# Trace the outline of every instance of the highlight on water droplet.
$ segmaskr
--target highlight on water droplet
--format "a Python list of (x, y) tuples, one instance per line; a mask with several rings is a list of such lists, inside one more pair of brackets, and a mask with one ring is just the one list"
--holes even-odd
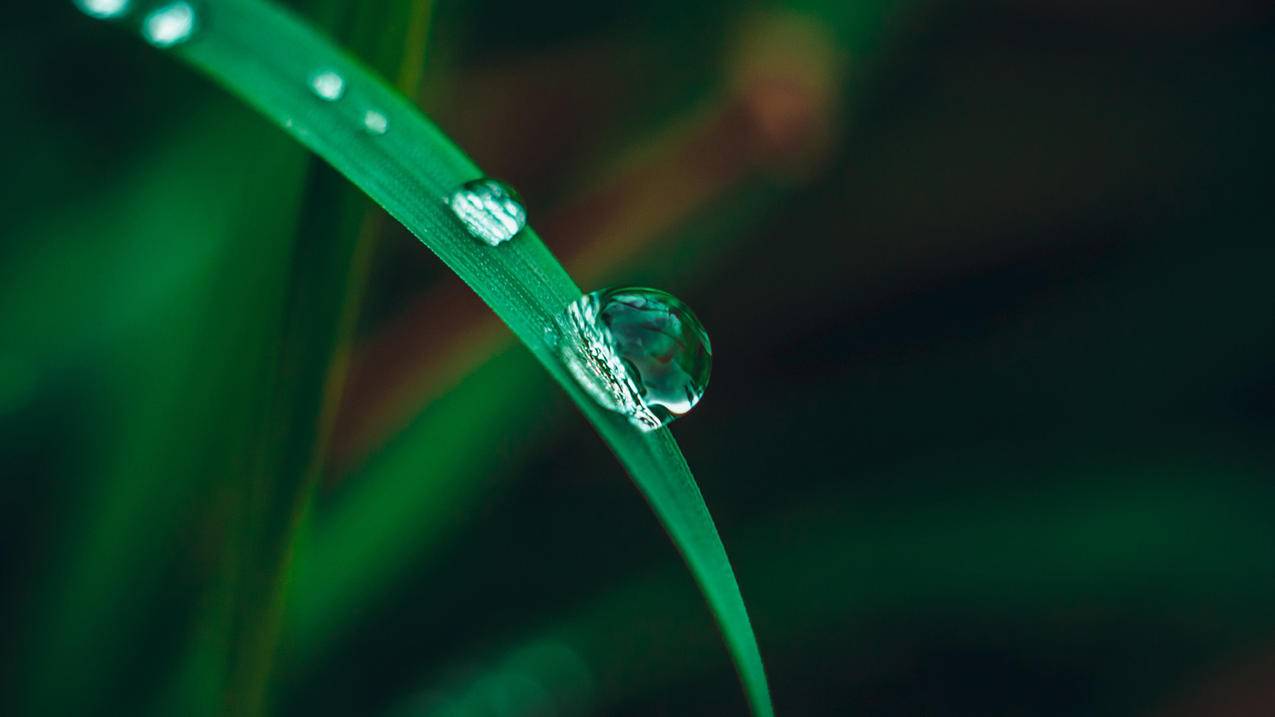
[(369, 109), (364, 113), (363, 122), (364, 129), (370, 134), (379, 135), (385, 134), (388, 128), (388, 118), (382, 113), (378, 111)]
[(142, 22), (141, 32), (146, 41), (157, 47), (166, 48), (180, 44), (190, 39), (196, 30), (197, 16), (195, 10), (189, 2), (179, 1), (160, 6), (146, 15)]
[(494, 247), (513, 238), (526, 225), (526, 212), (518, 192), (506, 183), (490, 178), (484, 178), (464, 183), (449, 199), (450, 207), (472, 236)]
[(345, 93), (345, 80), (341, 75), (332, 70), (320, 70), (311, 75), (309, 82), (312, 91), (319, 97), (327, 101), (338, 101)]
[(645, 431), (657, 429), (691, 410), (698, 403), (707, 386), (711, 370), (711, 347), (707, 333), (690, 308), (669, 293), (649, 288), (613, 288), (588, 293), (567, 307), (559, 321), (564, 335), (559, 354), (579, 385), (602, 406), (625, 415), (632, 424)]
[(130, 5), (130, 0), (75, 0), (76, 7), (85, 14), (96, 19), (106, 20), (120, 17), (128, 12)]

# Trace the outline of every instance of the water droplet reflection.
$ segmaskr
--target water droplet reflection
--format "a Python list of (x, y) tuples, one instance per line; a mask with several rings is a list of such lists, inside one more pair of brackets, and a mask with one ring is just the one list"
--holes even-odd
[(315, 73), (310, 77), (309, 83), (312, 90), (318, 97), (327, 101), (338, 101), (345, 93), (345, 80), (340, 74), (331, 70), (323, 70)]
[(375, 110), (367, 110), (364, 115), (363, 122), (363, 126), (368, 133), (376, 135), (381, 135), (385, 134), (388, 128), (388, 120), (386, 116), (380, 112)]
[(492, 246), (500, 244), (513, 238), (526, 225), (526, 211), (516, 190), (503, 182), (489, 178), (467, 182), (448, 199), (450, 207), (472, 236)]
[(76, 7), (90, 17), (103, 20), (121, 17), (128, 12), (130, 4), (129, 0), (75, 0)]
[(157, 8), (146, 15), (142, 22), (142, 36), (151, 44), (157, 47), (166, 48), (180, 44), (190, 39), (196, 30), (197, 15), (190, 3), (180, 1), (170, 3)]
[(564, 333), (560, 355), (580, 386), (603, 407), (623, 414), (641, 430), (655, 430), (694, 408), (706, 389), (711, 369), (711, 346), (706, 332), (689, 307), (672, 295), (648, 287), (599, 290), (583, 296), (567, 308), (560, 322)]

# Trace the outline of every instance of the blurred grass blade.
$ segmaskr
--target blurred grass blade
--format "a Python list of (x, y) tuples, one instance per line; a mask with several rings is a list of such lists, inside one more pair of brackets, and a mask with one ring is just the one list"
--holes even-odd
[[(919, 614), (937, 601), (975, 625), (1013, 615), (1030, 633), (1093, 619), (1073, 607), (1114, 599), (1124, 605), (1156, 604), (1147, 618), (1174, 625), (1206, 593), (1245, 607), (1219, 618), (1243, 629), (1249, 609), (1263, 611), (1275, 594), (1275, 576), (1263, 551), (1234, 551), (1228, 546), (1269, 544), (1267, 507), (1275, 494), (1260, 472), (1214, 464), (1184, 452), (1168, 465), (1139, 457), (1076, 465), (992, 498), (969, 488), (918, 496), (913, 486), (950, 463), (946, 457), (925, 459), (890, 477), (897, 487), (886, 490), (837, 489), (744, 529), (734, 550), (770, 578), (753, 596), (768, 614), (784, 615), (771, 637), (804, 653), (835, 634), (860, 646), (838, 654), (853, 681), (872, 670), (874, 652), (889, 638), (875, 631)], [(671, 574), (662, 571), (563, 610), (559, 618), (504, 645), (481, 641), (402, 696), (391, 716), (490, 714), (492, 685), (538, 684), (555, 705), (571, 705), (570, 714), (610, 714), (624, 704), (630, 712), (647, 695), (677, 681), (703, 680), (712, 667), (714, 636), (685, 612), (687, 588)], [(988, 474), (1007, 473), (1006, 456), (990, 453), (966, 458)], [(634, 660), (650, 666), (640, 682), (617, 680)], [(505, 714), (535, 715), (540, 704), (532, 703)], [(1078, 552), (1076, 546), (1103, 546)]]
[[(285, 643), (287, 666), (295, 671), (323, 658), (366, 614), (368, 605), (384, 600), (394, 586), (437, 556), (438, 545), (461, 526), (447, 516), (468, 512), (517, 472), (519, 452), (545, 437), (540, 430), (556, 422), (544, 420), (554, 406), (551, 385), (536, 382), (541, 369), (526, 354), (493, 335), (490, 343), (504, 346), (488, 358), (485, 346), (475, 349), (460, 334), (449, 334), (461, 343), (438, 348), (450, 363), (466, 366), (462, 374), (438, 389), (371, 459), (354, 471), (340, 477), (340, 485), (315, 508), (304, 551), (300, 551), (290, 579)], [(737, 235), (771, 197), (754, 191), (746, 201), (733, 202), (729, 211), (718, 211), (685, 232), (700, 241), (715, 241), (724, 252), (728, 237)], [(480, 425), (488, 435), (502, 435), (502, 452), (454, 449)], [(681, 261), (680, 270), (703, 265), (700, 259)], [(435, 339), (434, 333), (421, 328), (419, 335)], [(400, 387), (400, 392), (411, 395), (411, 387)], [(424, 346), (420, 339), (405, 343)]]
[[(577, 386), (542, 337), (562, 309), (582, 293), (530, 228), (515, 240), (495, 248), (484, 247), (469, 236), (447, 209), (444, 200), (462, 182), (481, 176), (480, 170), (400, 95), (284, 11), (265, 3), (246, 0), (218, 0), (201, 4), (194, 37), (173, 50), (274, 120), (371, 196), (441, 258), (498, 314), (565, 390), (622, 461), (672, 537), (701, 586), (720, 625), (755, 712), (761, 716), (773, 713), (759, 651), (728, 559), (706, 507), (674, 439), (666, 429), (643, 435), (619, 415), (601, 409)], [(334, 72), (344, 79), (344, 91), (338, 101), (325, 101), (312, 92), (308, 80), (317, 72)], [(364, 118), (369, 111), (385, 117), (388, 131), (383, 134), (365, 131)]]
[[(139, 678), (147, 657), (168, 655), (174, 644), (165, 637), (181, 635), (184, 599), (205, 585), (203, 552), (185, 546), (219, 522), (227, 477), (243, 473), (242, 456), (250, 454), (260, 391), (271, 360), (267, 348), (277, 335), (282, 307), (277, 287), (286, 280), (290, 242), (277, 239), (293, 236), (305, 156), (241, 108), (204, 104), (193, 121), (182, 123), (130, 172), (117, 176), (101, 197), (67, 209), (50, 223), (34, 226), (22, 243), (34, 250), (0, 285), (26, 288), (26, 302), (0, 296), (0, 326), (24, 344), (47, 371), (89, 371), (77, 401), (118, 406), (93, 428), (97, 439), (83, 450), (87, 474), (71, 483), (82, 494), (67, 511), (65, 538), (33, 603), (33, 613), (19, 638), (29, 676), (23, 683), (32, 714), (83, 714), (96, 705), (145, 700), (139, 692), (156, 680)], [(199, 415), (200, 431), (180, 431), (183, 416)], [(243, 172), (239, 185), (227, 189), (224, 178)], [(177, 611), (164, 610), (165, 599), (182, 605)], [(67, 675), (76, 675), (76, 689), (66, 689)], [(48, 314), (32, 314), (31, 305), (42, 305)]]
[[(318, 477), (345, 374), (345, 358), (373, 248), (385, 215), (330, 167), (316, 163), (309, 176), (290, 269), (279, 359), (270, 391), (262, 404), (264, 430), (258, 433), (253, 465), (238, 489), (237, 527), (229, 533), (226, 574), (220, 584), (227, 597), (210, 601), (214, 608), (205, 629), (208, 639), (222, 642), (221, 633), (230, 632), (227, 702), (239, 713), (258, 714), (266, 700), (284, 602), (284, 580), (289, 571), (295, 537)], [(329, 2), (328, 14), (337, 15), (347, 41), (386, 75), (399, 77), (399, 89), (407, 91), (418, 83), (428, 5), (420, 0), (399, 0), (345, 8), (343, 3)], [(199, 692), (187, 690), (176, 693), (185, 703), (178, 711), (187, 711)], [(196, 645), (191, 668), (197, 670), (203, 645)]]

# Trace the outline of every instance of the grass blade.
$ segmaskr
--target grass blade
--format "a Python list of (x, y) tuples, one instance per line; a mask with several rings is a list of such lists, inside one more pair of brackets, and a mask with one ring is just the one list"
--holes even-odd
[[(514, 241), (490, 249), (472, 240), (450, 213), (443, 201), (458, 184), (482, 175), (476, 166), (401, 96), (286, 12), (265, 3), (246, 0), (217, 0), (201, 4), (200, 29), (191, 41), (174, 49), (176, 53), (261, 111), (351, 180), (429, 247), (496, 312), (566, 391), (626, 467), (688, 563), (716, 617), (756, 714), (772, 714), (768, 689), (757, 646), (732, 569), (714, 525), (677, 444), (667, 430), (641, 434), (622, 417), (600, 408), (576, 385), (542, 337), (559, 312), (582, 293), (530, 228)], [(341, 100), (327, 103), (311, 92), (307, 80), (317, 71), (335, 71), (347, 80)], [(371, 110), (388, 119), (388, 131), (380, 135), (363, 131), (363, 116)]]
[[(259, 457), (240, 491), (239, 528), (236, 533), (231, 579), (225, 581), (232, 598), (221, 602), (232, 610), (227, 702), (239, 714), (258, 714), (266, 700), (285, 599), (284, 581), (291, 565), (295, 537), (316, 484), (344, 378), (346, 354), (372, 250), (385, 216), (329, 167), (319, 165), (309, 177), (292, 265), (275, 389), (265, 403), (265, 425), (254, 453)], [(428, 6), (421, 0), (358, 5), (343, 13), (349, 41), (388, 76), (398, 76), (401, 91), (417, 85)]]
[[(206, 515), (216, 515), (226, 476), (238, 476), (251, 445), (258, 398), (282, 309), (276, 287), (286, 279), (288, 242), (278, 239), (293, 236), (300, 183), (306, 157), (240, 107), (208, 104), (132, 172), (113, 177), (119, 188), (104, 189), (101, 202), (69, 209), (49, 226), (37, 225), (23, 244), (39, 249), (1, 284), (28, 292), (1, 297), (0, 324), (45, 366), (74, 367), (79, 360), (94, 367), (83, 400), (87, 404), (111, 395), (127, 396), (127, 408), (97, 429), (102, 437), (84, 450), (85, 474), (69, 483), (84, 495), (66, 510), (66, 532), (19, 639), (28, 676), (22, 684), (31, 714), (75, 714), (91, 711), (90, 705), (137, 704), (153, 681), (134, 679), (149, 658), (161, 664), (175, 646), (163, 636), (182, 634), (182, 617), (207, 579), (197, 549), (181, 550), (204, 532)], [(174, 416), (187, 416), (196, 405), (204, 424), (199, 432), (174, 430)], [(48, 314), (32, 314), (30, 301), (49, 296)], [(236, 170), (246, 173), (242, 183), (228, 191), (223, 180)], [(75, 690), (66, 690), (66, 675), (77, 675)], [(185, 225), (178, 242), (173, 229)], [(165, 612), (165, 599), (178, 607)]]

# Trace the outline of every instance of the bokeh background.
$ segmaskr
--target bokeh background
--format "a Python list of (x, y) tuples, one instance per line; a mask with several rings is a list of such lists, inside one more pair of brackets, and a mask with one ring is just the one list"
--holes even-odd
[[(1257, 0), (1069, 0), (522, 3), (505, 0), (363, 3), (316, 0), (288, 5), (401, 86), (483, 167), (521, 189), (535, 226), (583, 287), (641, 284), (670, 290), (694, 306), (713, 338), (715, 373), (703, 403), (674, 427), (731, 554), (767, 664), (780, 715), (1275, 715), (1275, 230), (1275, 11)], [(275, 604), (246, 578), (262, 545), (283, 545), (283, 585), (263, 643), (269, 712), (282, 715), (731, 715), (746, 708), (713, 622), (672, 545), (605, 447), (530, 358), (425, 248), (284, 135), (186, 67), (63, 2), (7, 7), (0, 38), (5, 150), (0, 269), (0, 607), (6, 714), (189, 714), (220, 711), (223, 681), (243, 670), (235, 603)]]

